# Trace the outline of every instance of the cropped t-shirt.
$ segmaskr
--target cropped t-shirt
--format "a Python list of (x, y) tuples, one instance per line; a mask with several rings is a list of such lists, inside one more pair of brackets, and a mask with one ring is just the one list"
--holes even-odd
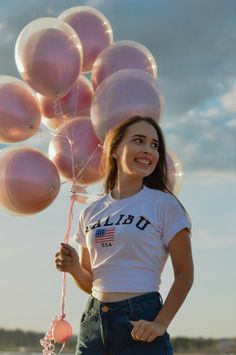
[(118, 200), (115, 199), (109, 194), (103, 196), (83, 209), (80, 215), (78, 229), (74, 239), (82, 246), (88, 248), (93, 276), (93, 290), (105, 292), (150, 292), (159, 290), (161, 279), (161, 275), (168, 256), (168, 251), (167, 246), (176, 233), (185, 228), (190, 228), (185, 212), (177, 199), (169, 193), (158, 190), (148, 188), (144, 186), (141, 190), (132, 196)]

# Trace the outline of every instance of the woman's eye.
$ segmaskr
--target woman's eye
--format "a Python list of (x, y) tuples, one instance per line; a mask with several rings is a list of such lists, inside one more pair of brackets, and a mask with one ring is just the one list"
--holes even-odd
[(141, 138), (137, 138), (136, 137), (135, 142), (140, 143), (142, 143), (142, 139)]
[(158, 149), (159, 146), (158, 143), (152, 143), (153, 150), (154, 149)]

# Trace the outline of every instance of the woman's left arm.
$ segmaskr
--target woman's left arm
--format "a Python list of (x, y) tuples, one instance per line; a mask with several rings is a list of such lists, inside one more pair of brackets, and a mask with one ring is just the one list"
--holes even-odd
[(165, 328), (166, 330), (184, 301), (193, 283), (193, 279), (194, 271), (190, 239), (188, 230), (184, 229), (177, 233), (171, 241), (168, 246), (169, 251), (172, 263), (174, 274), (174, 281), (165, 301), (162, 308), (158, 314), (154, 322)]
[(177, 233), (171, 241), (168, 246), (174, 272), (174, 281), (165, 301), (160, 311), (154, 321), (151, 322), (143, 320), (130, 322), (134, 325), (131, 333), (134, 340), (139, 340), (149, 342), (153, 341), (156, 337), (164, 334), (172, 320), (183, 303), (193, 283), (193, 264), (191, 246), (189, 234), (189, 231), (184, 229)]

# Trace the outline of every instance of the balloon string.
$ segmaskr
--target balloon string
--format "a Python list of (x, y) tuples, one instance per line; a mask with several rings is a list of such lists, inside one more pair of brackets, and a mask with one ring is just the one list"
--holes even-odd
[[(72, 148), (73, 143), (69, 137), (68, 131), (67, 129), (67, 125), (65, 125), (65, 127), (66, 137), (69, 143), (70, 151), (71, 161), (72, 165), (72, 169), (73, 183), (75, 182), (75, 164), (74, 160), (73, 147)], [(55, 104), (57, 105), (58, 111), (57, 109), (57, 114), (62, 117), (63, 115), (62, 107), (61, 102), (59, 98), (56, 99)]]
[(86, 163), (85, 164), (81, 169), (77, 175), (76, 174), (75, 180), (78, 179), (79, 176), (82, 175), (83, 172), (88, 165), (89, 163), (96, 153), (99, 147), (100, 149), (101, 147), (101, 146), (99, 143), (96, 148), (93, 152), (89, 157)]
[(78, 98), (79, 94), (78, 83), (77, 81), (75, 85), (76, 87), (74, 95), (74, 99), (73, 97), (74, 101), (74, 117), (76, 117), (78, 113)]
[[(72, 222), (73, 218), (73, 210), (74, 204), (76, 200), (76, 181), (78, 177), (82, 175), (83, 172), (97, 151), (100, 146), (100, 144), (98, 144), (98, 145), (87, 161), (81, 168), (78, 174), (76, 176), (75, 169), (75, 165), (73, 149), (73, 143), (69, 137), (69, 136), (66, 125), (65, 126), (66, 132), (66, 137), (65, 137), (68, 141), (69, 143), (71, 156), (72, 170), (73, 179), (72, 182), (72, 188), (71, 192), (72, 192), (70, 203), (69, 214), (67, 224), (66, 232), (64, 242), (66, 244), (68, 244), (69, 236)], [(61, 305), (61, 309), (62, 313), (61, 315), (64, 319), (65, 315), (65, 309), (66, 287), (66, 272), (63, 272), (62, 279), (62, 284)], [(62, 108), (60, 98), (56, 97), (55, 105), (54, 109), (57, 113), (58, 116), (63, 116)]]
[[(70, 149), (71, 156), (72, 170), (72, 192), (73, 194), (75, 190), (76, 192), (76, 181), (82, 174), (88, 165), (89, 163), (96, 153), (99, 147), (100, 148), (101, 148), (101, 144), (98, 144), (96, 148), (93, 152), (88, 159), (85, 164), (80, 166), (80, 169), (77, 175), (76, 176), (75, 169), (75, 164), (73, 148), (73, 143), (69, 136), (67, 129), (67, 127), (65, 124), (65, 130), (66, 136), (63, 138), (66, 138), (68, 141)], [(60, 99), (58, 97), (57, 100), (55, 102), (55, 107), (56, 105), (58, 109), (57, 111), (57, 115), (62, 116), (63, 116), (62, 108)], [(78, 94), (78, 93), (76, 90), (76, 98)]]
[[(72, 195), (70, 200), (70, 204), (69, 213), (64, 241), (65, 244), (68, 244), (71, 226), (73, 218), (73, 209), (76, 198), (76, 196), (75, 192), (72, 192)], [(66, 288), (66, 272), (63, 272), (62, 279), (62, 284), (61, 305), (61, 309), (62, 313), (61, 315), (63, 319), (65, 316), (65, 308)], [(72, 142), (69, 137), (67, 129), (67, 125), (65, 125), (66, 133), (66, 137), (69, 143), (71, 155), (72, 168), (73, 176), (73, 186), (75, 182), (75, 169), (74, 156), (72, 146)], [(55, 107), (56, 105), (58, 109), (57, 111), (57, 115), (62, 116), (63, 116), (62, 108), (60, 99), (56, 96)]]
[[(68, 243), (70, 232), (71, 226), (73, 218), (73, 210), (74, 204), (76, 200), (76, 193), (74, 192), (71, 197), (70, 199), (70, 203), (69, 214), (67, 224), (66, 232), (65, 236), (64, 241), (65, 244), (69, 244)], [(61, 304), (61, 310), (62, 312), (61, 317), (64, 318), (65, 316), (65, 307), (66, 289), (66, 272), (63, 272), (62, 279), (62, 285)]]

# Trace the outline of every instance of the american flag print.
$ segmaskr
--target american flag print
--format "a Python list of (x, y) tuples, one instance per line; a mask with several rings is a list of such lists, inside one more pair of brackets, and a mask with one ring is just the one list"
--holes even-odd
[(115, 227), (110, 227), (112, 228), (100, 228), (96, 230), (95, 235), (95, 243), (109, 242), (114, 241), (115, 233)]

